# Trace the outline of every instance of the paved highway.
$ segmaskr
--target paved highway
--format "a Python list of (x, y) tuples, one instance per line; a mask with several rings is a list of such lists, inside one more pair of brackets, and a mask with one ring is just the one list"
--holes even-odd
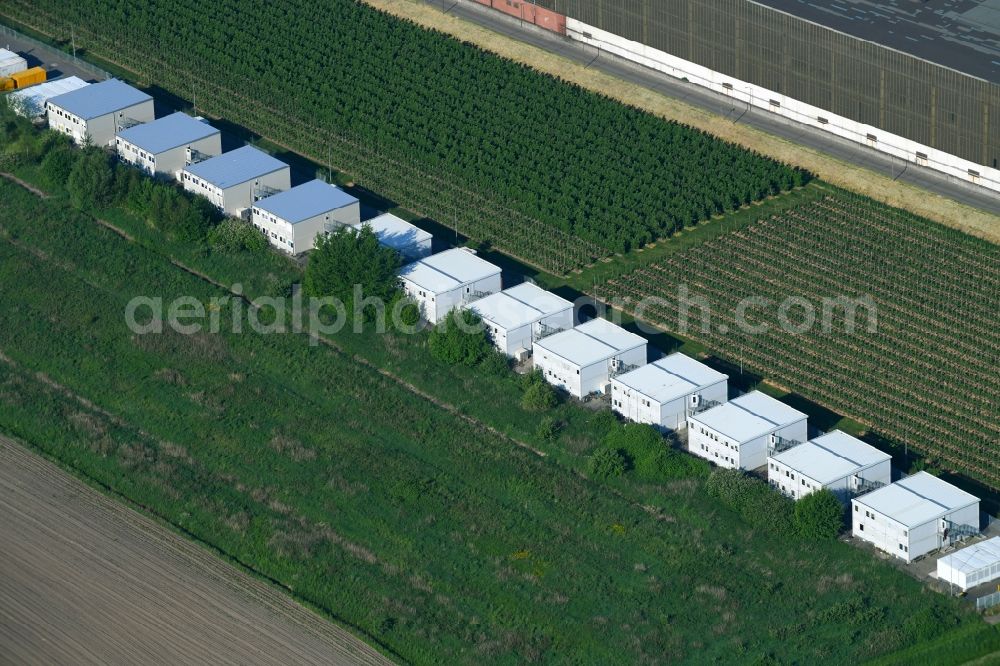
[(744, 105), (734, 106), (730, 98), (641, 66), (626, 60), (537, 27), (467, 0), (425, 0), (427, 4), (444, 10), (448, 13), (512, 38), (549, 51), (627, 81), (638, 84), (696, 107), (710, 111), (794, 142), (826, 153), (843, 161), (861, 166), (991, 213), (1000, 215), (1000, 196), (988, 190), (955, 180), (943, 174), (902, 161), (860, 145), (756, 109), (748, 111)]

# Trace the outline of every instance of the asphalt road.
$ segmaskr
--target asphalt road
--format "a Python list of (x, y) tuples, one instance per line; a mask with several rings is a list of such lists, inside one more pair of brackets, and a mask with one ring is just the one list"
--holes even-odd
[(0, 31), (0, 46), (16, 52), (26, 58), (29, 67), (42, 66), (47, 70), (47, 76), (49, 80), (71, 76), (76, 76), (84, 80), (93, 82), (100, 80), (95, 74), (93, 68), (75, 63), (72, 56), (47, 47), (41, 47), (29, 40)]
[(958, 181), (938, 172), (896, 159), (871, 149), (768, 113), (741, 105), (734, 107), (731, 99), (700, 87), (643, 67), (634, 63), (515, 19), (500, 12), (466, 0), (424, 0), (427, 4), (443, 9), (453, 15), (480, 25), (493, 31), (558, 54), (569, 59), (714, 113), (735, 119), (739, 122), (823, 152), (843, 161), (861, 166), (985, 211), (1000, 215), (1000, 196), (988, 190)]
[(212, 553), (92, 489), (19, 444), (0, 436), (0, 664), (262, 664), (371, 665), (392, 663), (357, 637), (290, 600), (286, 595), (222, 561)]

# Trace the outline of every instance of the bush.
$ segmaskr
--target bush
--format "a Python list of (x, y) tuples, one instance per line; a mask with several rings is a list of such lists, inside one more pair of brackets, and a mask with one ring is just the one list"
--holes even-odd
[(526, 388), (522, 396), (521, 404), (524, 409), (535, 412), (544, 411), (555, 407), (558, 403), (558, 397), (553, 387), (543, 380), (531, 384)]
[(624, 455), (619, 451), (615, 449), (604, 448), (599, 450), (592, 455), (589, 462), (589, 470), (591, 474), (595, 479), (604, 480), (622, 476), (626, 470), (626, 460)]
[(551, 417), (547, 417), (541, 421), (536, 431), (536, 435), (540, 440), (547, 441), (554, 441), (561, 428), (561, 424)]
[(480, 362), (479, 366), (485, 374), (496, 377), (506, 377), (510, 371), (510, 360), (505, 353), (495, 348), (491, 348), (485, 355)]
[(706, 483), (707, 492), (738, 513), (748, 524), (778, 534), (791, 536), (797, 534), (794, 524), (792, 501), (775, 491), (762, 481), (749, 476), (738, 470), (726, 469), (716, 469), (711, 472)]
[(812, 493), (798, 500), (794, 507), (794, 517), (796, 529), (800, 536), (808, 539), (819, 540), (835, 539), (844, 528), (844, 507), (833, 493), (828, 490), (824, 489)]
[(207, 239), (210, 247), (215, 251), (228, 254), (234, 254), (245, 252), (256, 254), (266, 251), (268, 242), (261, 232), (245, 222), (234, 219), (227, 219), (220, 224), (208, 231)]
[(430, 332), (429, 345), (432, 356), (438, 360), (451, 365), (461, 364), (472, 367), (480, 363), (491, 352), (491, 346), (482, 327), (480, 318), (473, 312), (466, 310), (454, 310)]
[(629, 423), (619, 427), (612, 427), (604, 440), (605, 447), (622, 452), (626, 459), (626, 468), (634, 471), (636, 476), (647, 481), (652, 481), (707, 476), (709, 469), (708, 464), (693, 457), (672, 449), (667, 441), (657, 429), (645, 424)]
[(40, 171), (45, 184), (49, 189), (61, 188), (65, 187), (79, 156), (72, 148), (67, 145), (55, 146), (45, 157), (40, 164)]

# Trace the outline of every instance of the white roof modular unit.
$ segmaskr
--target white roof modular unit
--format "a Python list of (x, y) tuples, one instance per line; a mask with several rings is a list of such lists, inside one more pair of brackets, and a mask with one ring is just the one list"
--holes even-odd
[(766, 465), (768, 447), (779, 441), (789, 444), (793, 442), (804, 442), (807, 438), (807, 415), (759, 391), (754, 391), (726, 403), (688, 417), (688, 429), (689, 449), (692, 453), (701, 456), (722, 467), (741, 469), (754, 469)]
[(614, 378), (611, 383), (612, 409), (629, 420), (650, 424), (662, 429), (678, 429), (685, 427), (687, 414), (702, 405), (727, 402), (728, 396), (728, 376), (712, 369), (704, 364), (681, 353), (675, 353), (666, 357)]
[(1000, 579), (1000, 536), (970, 546), (940, 558), (937, 562), (937, 577), (941, 582), (958, 587), (963, 592), (978, 585)]
[(71, 76), (45, 82), (23, 89), (14, 91), (8, 94), (8, 104), (17, 114), (30, 118), (36, 118), (45, 115), (46, 103), (52, 98), (90, 85), (89, 83), (75, 76)]
[(292, 254), (299, 254), (313, 249), (316, 236), (339, 227), (356, 225), (360, 218), (360, 205), (358, 199), (335, 186), (317, 179), (260, 200), (252, 208), (252, 222), (268, 239), (275, 247)]
[(456, 248), (426, 257), (402, 267), (399, 271), (404, 290), (420, 307), (425, 319), (433, 323), (441, 322), (454, 308), (502, 290), (501, 268), (481, 259), (472, 250), (465, 248)]
[(386, 213), (365, 221), (361, 225), (369, 225), (381, 244), (398, 252), (405, 261), (415, 261), (431, 254), (432, 246), (432, 235), (410, 223), (390, 213)]
[(933, 550), (949, 544), (962, 537), (978, 533), (979, 517), (979, 499), (955, 486), (925, 472), (918, 473), (852, 500), (853, 535), (874, 545), (878, 548), (908, 562)]
[(176, 112), (150, 122), (132, 126), (118, 132), (115, 142), (118, 155), (121, 160), (139, 167), (151, 175), (159, 175), (177, 178), (183, 168), (190, 165), (192, 154), (216, 156), (221, 154), (221, 133), (202, 119), (198, 119), (181, 112)]
[(799, 499), (819, 489), (829, 489), (846, 502), (852, 492), (890, 484), (891, 478), (891, 456), (854, 437), (836, 430), (768, 457), (768, 479), (771, 484), (794, 499)]
[(473, 302), (469, 308), (481, 317), (486, 327), (486, 332), (496, 347), (509, 356), (514, 356), (521, 350), (530, 350), (534, 339), (572, 328), (574, 320), (572, 303), (533, 284), (524, 283)]
[(605, 393), (609, 388), (608, 383), (613, 376), (646, 364), (647, 360), (646, 340), (604, 319), (597, 318), (574, 328), (537, 340), (533, 344), (533, 356), (535, 368), (542, 372), (548, 382), (566, 390), (577, 399), (596, 392)]
[(0, 48), (0, 77), (7, 77), (13, 74), (27, 70), (27, 61), (21, 56), (11, 51), (4, 48)]
[(181, 181), (185, 190), (202, 195), (227, 214), (237, 216), (250, 209), (255, 201), (290, 188), (290, 166), (253, 146), (248, 145), (188, 166), (181, 173)]
[(47, 118), (50, 128), (70, 135), (76, 143), (82, 144), (88, 141), (97, 146), (107, 146), (113, 143), (117, 132), (128, 126), (152, 121), (154, 117), (153, 97), (117, 79), (108, 79), (52, 97), (46, 102)]

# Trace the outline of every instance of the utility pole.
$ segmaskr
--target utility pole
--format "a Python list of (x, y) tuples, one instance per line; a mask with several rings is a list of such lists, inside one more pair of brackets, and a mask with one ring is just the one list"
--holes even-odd
[(72, 50), (74, 61), (77, 60), (75, 41), (75, 28), (71, 28), (71, 42)]

